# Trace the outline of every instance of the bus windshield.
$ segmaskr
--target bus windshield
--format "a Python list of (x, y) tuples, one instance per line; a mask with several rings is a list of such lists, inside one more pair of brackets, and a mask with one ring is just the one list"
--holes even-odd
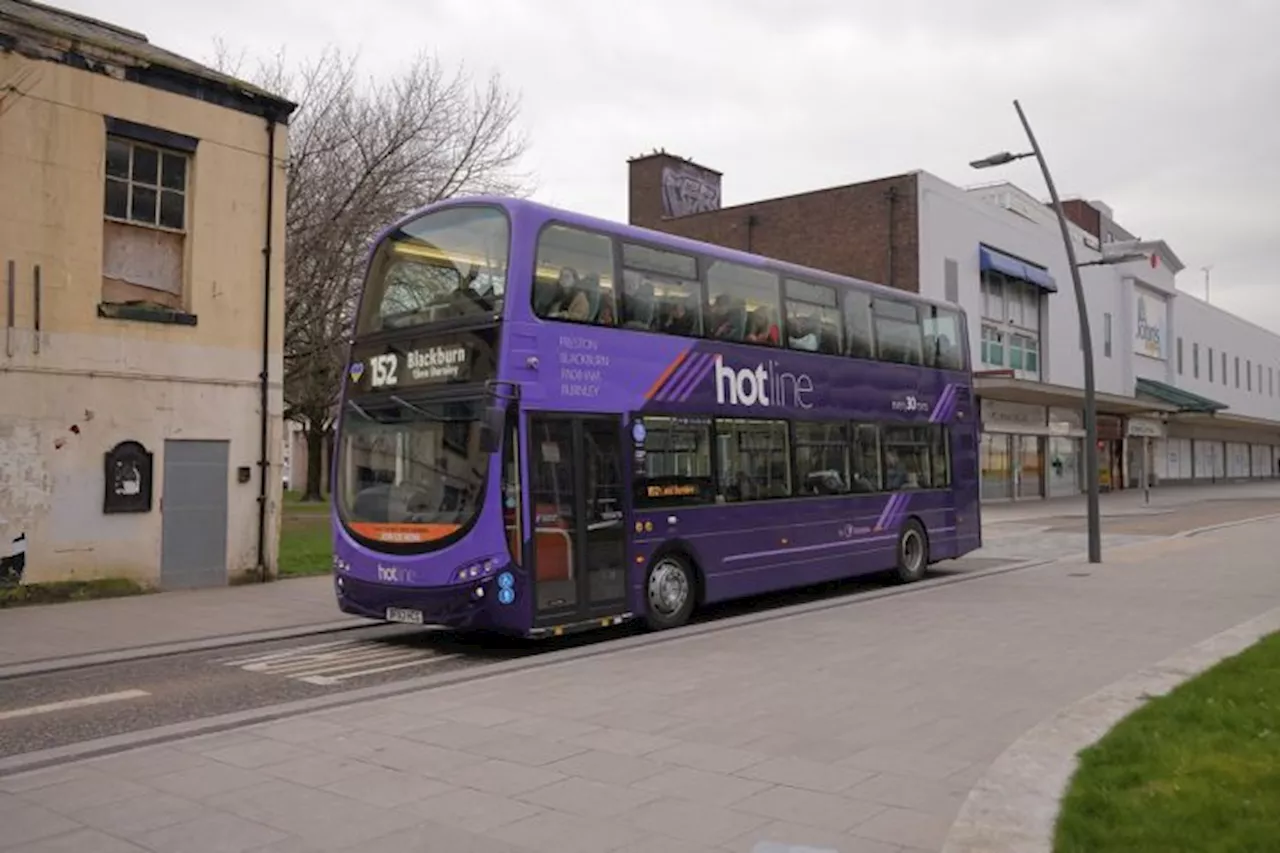
[(394, 397), (373, 402), (347, 402), (341, 425), (342, 443), (336, 493), (341, 514), (349, 530), (368, 541), (423, 546), (414, 550), (426, 550), (447, 543), (466, 530), (480, 510), (489, 456), (481, 450), (479, 422), (483, 400), (433, 402)]
[(505, 292), (509, 242), (509, 224), (502, 209), (490, 206), (463, 206), (430, 213), (409, 222), (387, 236), (377, 250), (372, 263), (357, 331), (359, 335), (412, 327), (469, 314), (492, 314), (501, 312)]

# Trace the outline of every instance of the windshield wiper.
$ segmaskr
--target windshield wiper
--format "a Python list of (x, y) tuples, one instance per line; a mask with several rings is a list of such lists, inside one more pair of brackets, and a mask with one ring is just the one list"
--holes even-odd
[(433, 422), (440, 423), (446, 423), (450, 422), (449, 420), (435, 415), (409, 402), (398, 396), (393, 395), (389, 398), (394, 402), (405, 407), (427, 419)]
[(347, 405), (367, 420), (372, 421), (376, 420), (366, 411), (352, 400), (347, 400)]

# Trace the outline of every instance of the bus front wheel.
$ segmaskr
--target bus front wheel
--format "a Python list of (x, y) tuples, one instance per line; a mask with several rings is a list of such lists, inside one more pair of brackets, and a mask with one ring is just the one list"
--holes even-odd
[(898, 558), (896, 572), (897, 579), (904, 584), (920, 580), (925, 576), (929, 562), (928, 536), (921, 524), (914, 519), (910, 519), (904, 525), (899, 535), (897, 554)]
[(645, 620), (650, 630), (660, 630), (678, 627), (688, 621), (695, 606), (696, 577), (690, 561), (682, 555), (671, 552), (662, 555), (650, 566), (646, 579), (646, 607)]

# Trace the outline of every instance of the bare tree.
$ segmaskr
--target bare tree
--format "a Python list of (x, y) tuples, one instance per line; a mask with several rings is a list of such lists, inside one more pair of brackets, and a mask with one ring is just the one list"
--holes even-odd
[[(360, 80), (357, 57), (331, 48), (315, 59), (291, 67), (282, 51), (247, 78), (263, 88), (300, 104), (290, 123), (287, 197), (285, 345), (285, 417), (303, 425), (307, 443), (306, 500), (320, 500), (325, 479), (324, 446), (332, 427), (345, 363), (348, 337), (370, 242), (377, 231), (416, 207), (451, 197), (479, 192), (524, 195), (528, 179), (515, 170), (527, 144), (517, 127), (519, 103), (496, 75), (478, 87), (462, 68), (450, 75), (434, 57), (421, 53), (397, 74), (387, 79)], [(214, 63), (226, 73), (236, 74), (244, 61), (218, 43)]]

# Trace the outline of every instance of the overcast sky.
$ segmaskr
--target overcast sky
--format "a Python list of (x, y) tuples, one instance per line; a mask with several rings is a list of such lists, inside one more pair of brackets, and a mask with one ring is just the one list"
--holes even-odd
[(1212, 301), (1280, 332), (1280, 50), (1280, 4), (1272, 0), (1088, 0), (1054, 4), (987, 0), (651, 0), (639, 3), (593, 0), (242, 0), (45, 0), (147, 33), (152, 42), (196, 59), (210, 60), (215, 36), (254, 56), (286, 46), (290, 57), (313, 56), (329, 43), (360, 50), (368, 73), (386, 74), (425, 47), (453, 66), (464, 61), (479, 77), (498, 70), (523, 99), (522, 121), (532, 143), (525, 167), (536, 174), (540, 200), (619, 220), (626, 217), (626, 158), (661, 147), (725, 172), (722, 199), (733, 204), (922, 168), (961, 185), (1005, 177), (1038, 196), (1046, 194), (1032, 160), (978, 175), (965, 165), (972, 158), (1025, 144), (1010, 100), (1020, 97), (1045, 151), (1062, 194), (1106, 200), (1123, 226), (1145, 238), (1164, 237), (1186, 265), (1178, 286), (1202, 296), (1203, 266), (1212, 265)]

